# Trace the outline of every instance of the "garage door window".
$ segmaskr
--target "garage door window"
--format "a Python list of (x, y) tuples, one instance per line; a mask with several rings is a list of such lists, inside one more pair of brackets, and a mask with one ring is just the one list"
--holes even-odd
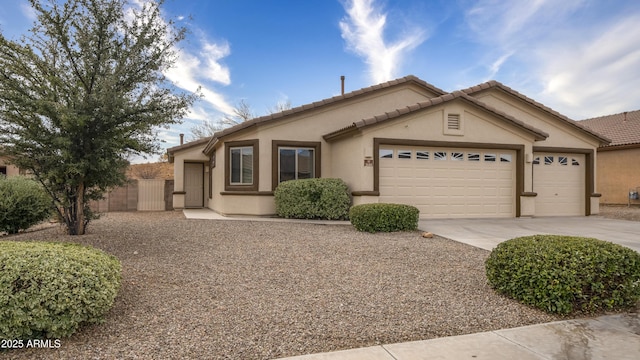
[(496, 154), (484, 154), (484, 161), (487, 162), (495, 162), (496, 160)]
[(452, 152), (451, 155), (451, 159), (454, 161), (463, 161), (464, 157), (464, 154), (459, 152)]
[(478, 153), (468, 153), (467, 156), (467, 160), (473, 162), (479, 162), (480, 160), (480, 154)]
[(578, 160), (574, 159), (572, 159), (572, 166), (579, 166), (580, 164)]
[(500, 160), (501, 162), (505, 162), (509, 163), (512, 162), (512, 155), (510, 154), (500, 154)]
[(559, 164), (565, 166), (569, 165), (568, 164), (568, 160), (567, 157), (563, 156), (559, 156), (558, 159)]
[(545, 156), (544, 159), (544, 164), (547, 165), (552, 165), (554, 161), (554, 157), (552, 156)]
[(416, 151), (416, 159), (423, 160), (428, 160), (429, 158), (429, 152), (427, 151)]
[(411, 154), (412, 155), (411, 151), (407, 151), (402, 150), (398, 151), (398, 158), (401, 159), (410, 159), (412, 158)]
[(445, 152), (440, 151), (436, 151), (435, 153), (434, 151), (434, 159), (437, 160), (447, 160), (447, 153)]
[(380, 149), (379, 152), (379, 157), (382, 159), (392, 159), (393, 157), (393, 150), (387, 149)]

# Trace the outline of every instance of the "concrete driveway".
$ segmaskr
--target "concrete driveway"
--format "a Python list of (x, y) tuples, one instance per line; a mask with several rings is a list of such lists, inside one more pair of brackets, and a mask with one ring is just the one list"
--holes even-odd
[(500, 242), (521, 236), (544, 234), (569, 235), (591, 237), (616, 243), (633, 249), (640, 252), (640, 222), (610, 219), (597, 216), (587, 217), (548, 217), (497, 219), (432, 219), (419, 221), (419, 230), (428, 231), (441, 236), (488, 250), (492, 250)]

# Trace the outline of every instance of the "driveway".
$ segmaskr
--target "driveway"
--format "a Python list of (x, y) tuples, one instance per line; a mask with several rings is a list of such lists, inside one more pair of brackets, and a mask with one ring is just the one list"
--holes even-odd
[(596, 216), (588, 217), (548, 217), (496, 219), (424, 219), (419, 221), (419, 230), (428, 231), (441, 236), (488, 250), (492, 250), (499, 243), (516, 237), (539, 234), (546, 234), (569, 235), (591, 237), (616, 243), (633, 249), (640, 252), (640, 222), (610, 219)]

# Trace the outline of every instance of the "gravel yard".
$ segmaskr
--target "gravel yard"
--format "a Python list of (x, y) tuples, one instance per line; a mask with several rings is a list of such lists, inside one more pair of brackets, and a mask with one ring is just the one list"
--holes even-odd
[(16, 359), (154, 359), (158, 358), (265, 359), (471, 333), (552, 321), (560, 319), (495, 294), (486, 283), (484, 262), (490, 252), (439, 237), (425, 239), (417, 232), (382, 234), (359, 233), (350, 226), (245, 221), (186, 220), (181, 212), (137, 213), (109, 213), (90, 225), (88, 236), (67, 237), (57, 227), (1, 238), (5, 240), (51, 240), (79, 242), (92, 245), (117, 256), (123, 264), (123, 285), (105, 324), (83, 328), (70, 338), (63, 339), (60, 349), (30, 349), (1, 354)]

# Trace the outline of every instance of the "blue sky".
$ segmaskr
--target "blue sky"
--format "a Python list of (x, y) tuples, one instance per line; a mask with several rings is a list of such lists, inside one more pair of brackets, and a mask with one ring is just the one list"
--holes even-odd
[[(346, 92), (411, 74), (449, 92), (495, 79), (575, 120), (640, 109), (640, 3), (636, 0), (595, 1), (575, 0), (316, 0), (167, 0), (164, 6), (165, 15), (190, 29), (188, 39), (180, 45), (180, 58), (175, 69), (166, 74), (180, 87), (190, 91), (201, 85), (204, 98), (196, 103), (184, 123), (160, 132), (166, 147), (178, 145), (179, 133), (189, 134), (190, 127), (205, 119), (216, 121), (241, 101), (248, 103), (256, 116), (267, 114), (278, 102), (289, 101), (293, 107), (338, 95), (340, 91), (340, 75), (346, 75)], [(14, 37), (26, 31), (34, 20), (26, 1), (19, 0), (4, 4), (0, 11), (0, 26), (5, 36)]]

